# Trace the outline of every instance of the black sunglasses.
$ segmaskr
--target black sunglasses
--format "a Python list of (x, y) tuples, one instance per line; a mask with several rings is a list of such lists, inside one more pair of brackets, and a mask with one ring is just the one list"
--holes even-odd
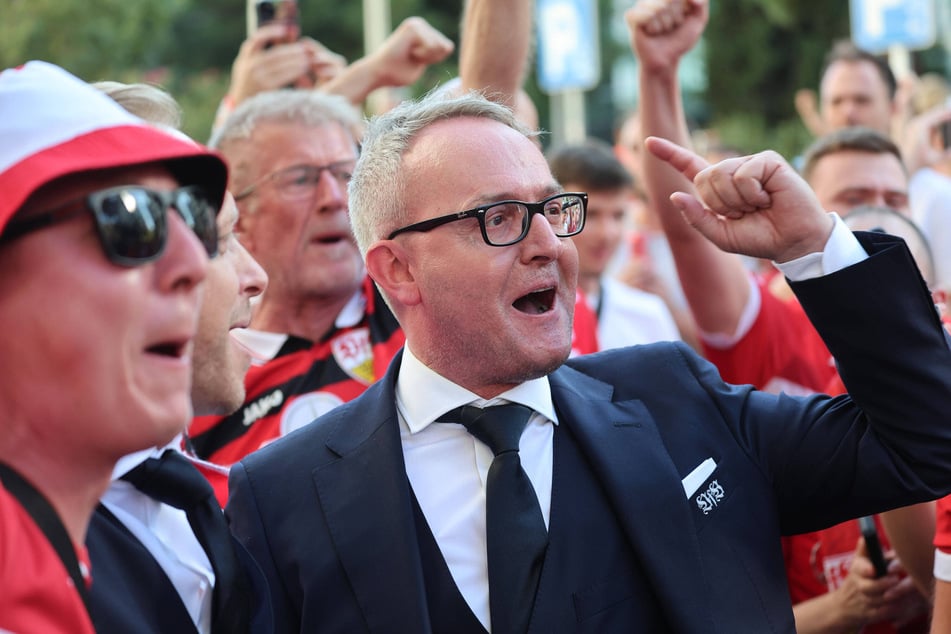
[(137, 185), (124, 185), (95, 192), (81, 198), (70, 201), (47, 212), (10, 223), (0, 235), (0, 242), (5, 242), (74, 217), (88, 211), (92, 213), (101, 245), (108, 259), (119, 266), (134, 267), (153, 261), (163, 253), (168, 237), (167, 208), (173, 207), (201, 242), (210, 259), (218, 253), (216, 218), (219, 208), (219, 198), (200, 185), (192, 185), (169, 191), (159, 191)]

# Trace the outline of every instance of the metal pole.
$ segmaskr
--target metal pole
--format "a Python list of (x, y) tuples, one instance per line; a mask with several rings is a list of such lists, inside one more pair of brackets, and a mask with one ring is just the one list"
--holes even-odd
[[(391, 23), (390, 0), (363, 0), (364, 54), (370, 54), (379, 48), (390, 33), (392, 28)], [(378, 91), (374, 91), (367, 97), (367, 105), (370, 112), (379, 112), (382, 99), (386, 97)]]
[(551, 95), (550, 100), (551, 125), (552, 129), (552, 145), (567, 143), (581, 143), (587, 136), (584, 94), (583, 90), (568, 90)]

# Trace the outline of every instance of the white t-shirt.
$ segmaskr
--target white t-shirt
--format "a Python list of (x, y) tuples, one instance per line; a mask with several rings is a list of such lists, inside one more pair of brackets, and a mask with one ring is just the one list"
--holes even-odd
[[(605, 277), (602, 281), (600, 296), (586, 296), (587, 300), (592, 309), (599, 313), (597, 334), (600, 349), (604, 350), (661, 341), (680, 340), (680, 334), (672, 315), (664, 302), (659, 296), (631, 287), (616, 280)], [(600, 310), (597, 308), (600, 300)]]

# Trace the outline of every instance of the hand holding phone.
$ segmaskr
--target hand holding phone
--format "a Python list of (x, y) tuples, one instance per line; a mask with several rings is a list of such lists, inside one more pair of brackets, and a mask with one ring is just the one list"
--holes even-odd
[(866, 552), (874, 567), (876, 572), (876, 577), (882, 577), (886, 575), (888, 571), (888, 562), (885, 557), (874, 518), (871, 516), (865, 516), (858, 519), (860, 530), (865, 542)]
[(263, 26), (270, 24), (282, 24), (289, 27), (295, 27), (294, 31), (299, 35), (299, 14), (296, 0), (247, 0), (247, 24), (249, 36)]

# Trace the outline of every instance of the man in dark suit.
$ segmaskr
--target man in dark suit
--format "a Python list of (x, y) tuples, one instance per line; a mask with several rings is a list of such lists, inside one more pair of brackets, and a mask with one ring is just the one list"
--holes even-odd
[[(778, 537), (941, 495), (951, 487), (951, 431), (945, 421), (951, 402), (951, 352), (927, 292), (903, 243), (883, 234), (856, 237), (819, 205), (809, 188), (780, 156), (770, 152), (723, 162), (709, 169), (701, 158), (661, 139), (649, 139), (647, 149), (693, 178), (700, 197), (674, 195), (687, 220), (720, 247), (776, 261), (786, 275), (836, 358), (852, 397), (795, 399), (722, 383), (714, 369), (682, 344), (660, 343), (568, 360), (578, 256), (569, 237), (582, 229), (585, 196), (561, 191), (539, 150), (507, 110), (472, 95), (404, 104), (371, 123), (350, 188), (350, 216), (366, 265), (406, 332), (407, 344), (384, 378), (356, 399), (233, 466), (228, 513), (233, 531), (267, 575), (279, 631), (311, 632), (792, 632), (794, 627)], [(527, 420), (496, 416), (499, 403), (525, 406)], [(494, 434), (524, 427), (514, 446), (503, 446)]]
[[(117, 462), (110, 485), (92, 518), (86, 540), (94, 573), (90, 596), (90, 612), (97, 632), (238, 634), (249, 629), (249, 615), (242, 610), (251, 604), (242, 569), (219, 560), (222, 555), (231, 560), (232, 541), (225, 527), (216, 532), (196, 522), (194, 509), (190, 517), (184, 506), (217, 515), (212, 521), (223, 526), (221, 509), (206, 478), (224, 483), (227, 471), (207, 463), (198, 464), (181, 454), (183, 426), (169, 444), (126, 455)], [(248, 326), (252, 298), (263, 293), (267, 283), (266, 273), (237, 240), (235, 226), (239, 215), (233, 197), (228, 193), (215, 219), (217, 233), (216, 256), (208, 265), (194, 346), (191, 352), (192, 376), (190, 396), (193, 410), (199, 414), (224, 413), (235, 410), (244, 399), (243, 377), (251, 361), (247, 350), (230, 337), (233, 329)], [(157, 126), (176, 127), (180, 110), (171, 96), (149, 85), (108, 83), (96, 86), (119, 104)], [(129, 474), (146, 473), (146, 464), (165, 464), (161, 475), (153, 471), (147, 482)], [(266, 627), (269, 616), (265, 606), (253, 616)]]

